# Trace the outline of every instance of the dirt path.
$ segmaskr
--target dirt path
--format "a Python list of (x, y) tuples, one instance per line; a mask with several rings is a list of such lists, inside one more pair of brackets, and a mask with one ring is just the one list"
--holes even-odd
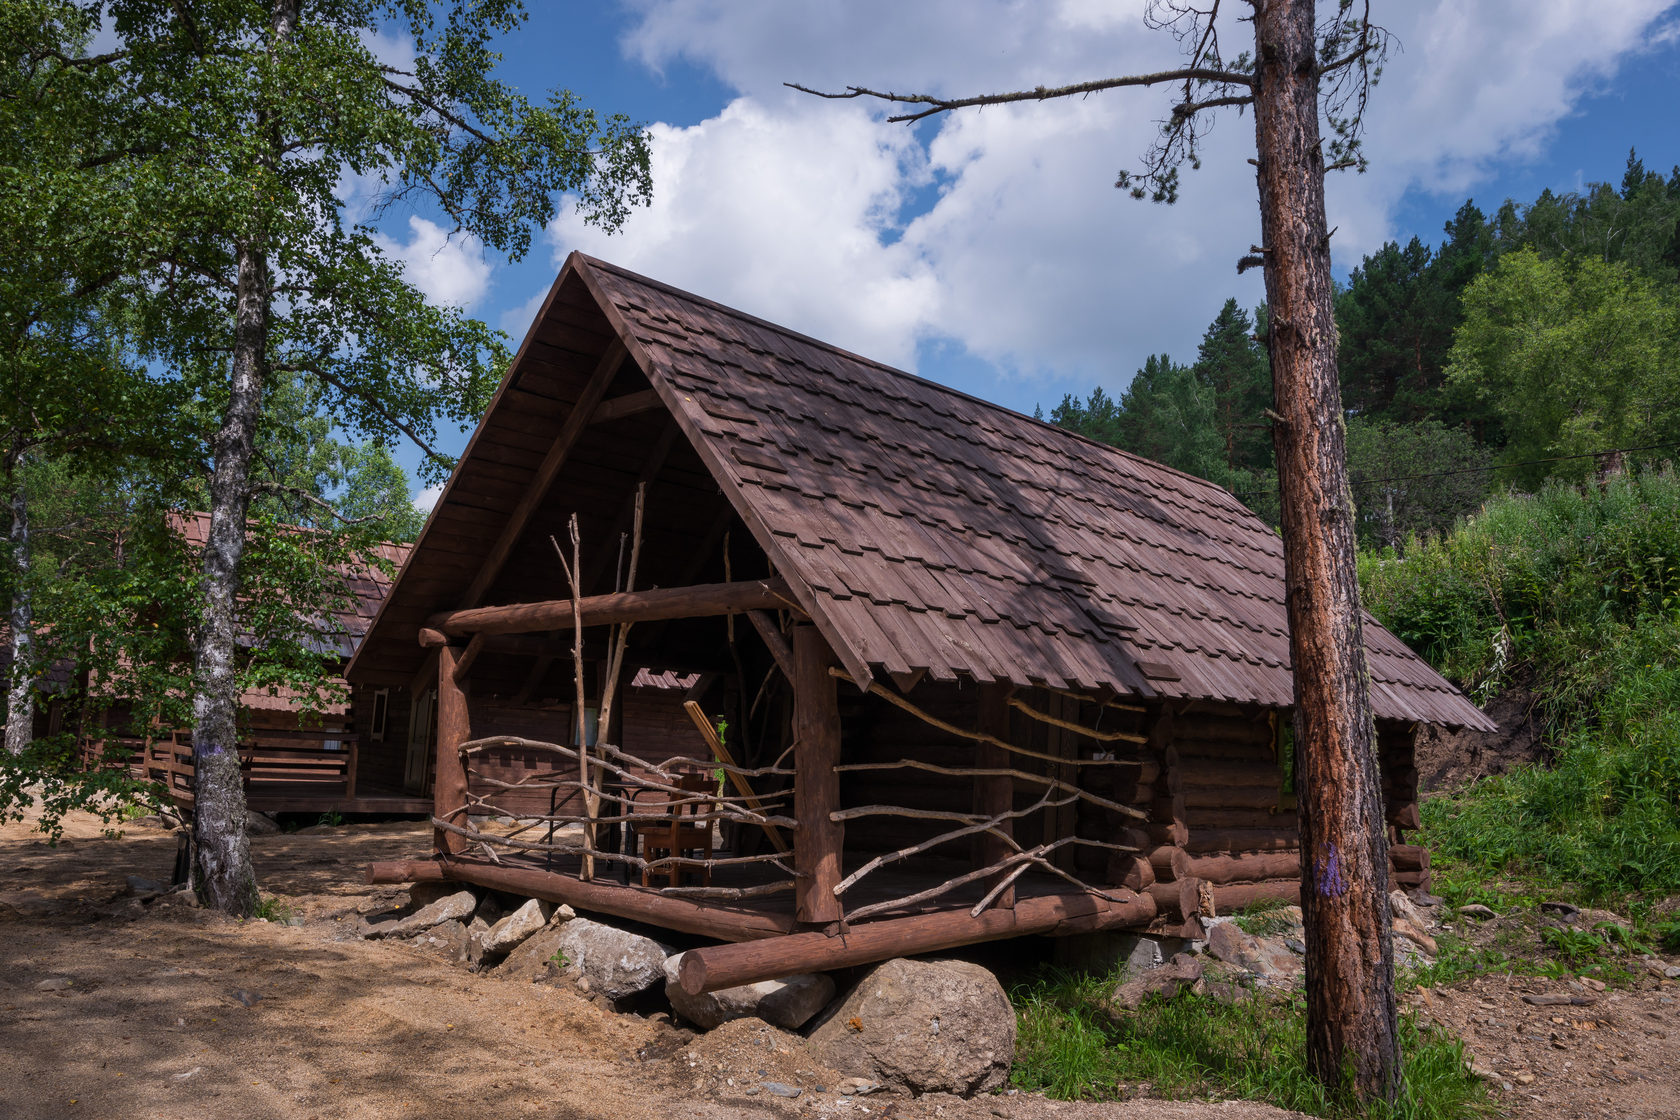
[(288, 897), (298, 924), (232, 921), (185, 906), (123, 897), (126, 875), (166, 881), (174, 859), (175, 839), (159, 831), (133, 830), (121, 840), (103, 839), (90, 821), (78, 820), (57, 850), (20, 825), (0, 827), (0, 1052), (7, 1056), (0, 1088), (0, 1120), (77, 1117), (93, 1120), (379, 1120), (422, 1117), (595, 1118), (845, 1117), (958, 1120), (1111, 1117), (1129, 1120), (1268, 1120), (1297, 1115), (1258, 1105), (1150, 1102), (1103, 1106), (1064, 1104), (1029, 1095), (914, 1099), (877, 1094), (848, 1100), (811, 1090), (795, 1101), (748, 1092), (765, 1079), (835, 1085), (800, 1051), (797, 1039), (742, 1021), (696, 1039), (659, 1021), (609, 1013), (568, 990), (471, 974), (404, 944), (361, 941), (351, 931), (359, 907), (372, 908), (378, 891), (361, 883), (368, 861), (425, 852), (430, 832), (419, 825), (360, 825), (328, 832), (253, 837), (253, 850), (265, 891)]

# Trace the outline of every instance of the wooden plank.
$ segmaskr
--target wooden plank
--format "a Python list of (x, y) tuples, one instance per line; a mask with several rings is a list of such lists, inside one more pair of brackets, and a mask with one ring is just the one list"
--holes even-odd
[[(698, 702), (689, 700), (684, 702), (683, 708), (702, 736), (716, 759), (731, 768), (737, 765), (732, 755), (720, 738)], [(762, 813), (767, 812), (747, 777), (730, 771), (725, 771), (727, 778), (747, 802), (752, 810)], [(790, 849), (779, 828), (765, 823), (763, 830), (777, 851), (785, 853)]]
[[(470, 738), (470, 723), (466, 696), (456, 678), (457, 653), (453, 646), (445, 646), (438, 649), (436, 756), (434, 783), (434, 816), (462, 823), (457, 814), (467, 803), (468, 787), (466, 774), (459, 752), (459, 746)], [(453, 854), (463, 851), (467, 842), (464, 837), (434, 828), (434, 847), (438, 852)]]
[(749, 619), (769, 650), (785, 679), (792, 683), (795, 674), (793, 651), (772, 617), (763, 611), (755, 610), (746, 613)]
[(842, 903), (834, 892), (841, 879), (844, 826), (830, 817), (840, 807), (838, 771), (841, 749), (837, 681), (827, 673), (835, 658), (817, 628), (804, 624), (793, 631), (795, 724), (794, 816), (798, 821), (795, 850), (797, 920), (807, 923), (834, 923), (842, 918)]
[[(589, 626), (734, 614), (756, 609), (798, 609), (784, 580), (768, 579), (667, 588), (585, 597), (581, 602), (582, 625)], [(448, 635), (525, 633), (573, 628), (573, 602), (568, 599), (443, 612), (428, 619), (431, 628)]]
[(514, 545), (523, 532), (532, 515), (544, 499), (574, 446), (585, 430), (596, 408), (627, 355), (623, 344), (615, 339), (607, 348), (585, 388), (556, 436), (535, 475), (503, 527), (502, 531), (461, 601), (462, 608), (476, 607), (495, 581)]

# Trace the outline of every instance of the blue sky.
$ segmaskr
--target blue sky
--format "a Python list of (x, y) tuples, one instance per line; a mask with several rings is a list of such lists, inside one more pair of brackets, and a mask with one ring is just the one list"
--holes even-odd
[[(416, 215), (387, 214), (388, 245), (423, 289), (507, 330), (517, 344), (566, 251), (577, 248), (1023, 411), (1099, 385), (1117, 393), (1150, 352), (1190, 357), (1202, 330), (1228, 296), (1252, 306), (1262, 296), (1256, 272), (1239, 279), (1233, 265), (1255, 238), (1251, 120), (1221, 119), (1176, 208), (1134, 202), (1110, 187), (1116, 171), (1137, 160), (1166, 101), (1166, 92), (1116, 91), (1085, 100), (954, 115), (907, 130), (861, 102), (825, 103), (782, 88), (787, 79), (830, 88), (854, 83), (955, 94), (1065, 82), (1173, 65), (1173, 40), (1143, 27), (1140, 3), (1058, 0), (1029, 5), (999, 0), (853, 0), (845, 5), (787, 0), (630, 0), (624, 3), (534, 3), (527, 28), (503, 44), (505, 77), (535, 99), (548, 87), (571, 87), (599, 110), (624, 112), (653, 129), (655, 202), (610, 238), (563, 214), (518, 264), (496, 259)], [(1619, 176), (1629, 147), (1662, 172), (1680, 162), (1680, 130), (1673, 109), (1680, 83), (1680, 9), (1666, 0), (1390, 0), (1373, 8), (1400, 40), (1372, 102), (1367, 175), (1332, 177), (1329, 206), (1339, 273), (1387, 239), (1438, 241), (1441, 226), (1468, 195), (1485, 208)], [(449, 433), (441, 444), (458, 451), (467, 434)]]

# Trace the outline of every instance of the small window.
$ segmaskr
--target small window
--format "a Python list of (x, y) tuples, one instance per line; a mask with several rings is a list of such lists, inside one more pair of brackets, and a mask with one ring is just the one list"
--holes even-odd
[(373, 693), (373, 704), (368, 736), (369, 740), (375, 742), (384, 742), (386, 734), (389, 700), (389, 689), (379, 689)]

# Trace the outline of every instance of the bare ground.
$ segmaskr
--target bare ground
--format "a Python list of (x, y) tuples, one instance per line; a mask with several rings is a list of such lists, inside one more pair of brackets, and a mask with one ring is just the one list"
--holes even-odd
[[(1031, 1095), (838, 1097), (838, 1074), (815, 1063), (798, 1038), (746, 1020), (698, 1037), (653, 1018), (614, 1014), (568, 989), (473, 974), (406, 943), (362, 941), (353, 932), (359, 914), (401, 899), (401, 892), (363, 884), (366, 863), (426, 851), (430, 832), (418, 824), (360, 825), (252, 838), (263, 889), (286, 900), (295, 922), (237, 922), (165, 900), (145, 903), (124, 894), (126, 875), (167, 880), (176, 844), (167, 832), (134, 828), (122, 839), (103, 838), (94, 822), (79, 818), (56, 849), (22, 825), (0, 826), (0, 1052), (8, 1056), (0, 1087), (0, 1120), (75, 1117), (103, 1120), (407, 1118), (436, 1116), (513, 1118), (822, 1117), (1042, 1120), (1050, 1116), (1156, 1120), (1258, 1120), (1299, 1115), (1255, 1104), (1135, 1101), (1109, 1105), (1062, 1103)], [(1675, 983), (1650, 974), (1631, 986), (1600, 993), (1559, 980), (1488, 978), (1412, 994), (1421, 1011), (1461, 1035), (1512, 1117), (1680, 1118), (1680, 1050)], [(1591, 995), (1590, 1006), (1534, 1007), (1521, 1001), (1524, 992)], [(773, 1097), (758, 1087), (769, 1080), (803, 1087), (798, 1099)], [(1475, 936), (1519, 936), (1490, 924)]]
[[(864, 1117), (1035, 1120), (1051, 1116), (1173, 1120), (1269, 1120), (1299, 1115), (1248, 1103), (1140, 1102), (1099, 1106), (1065, 1104), (1022, 1093), (966, 1100), (938, 1095), (838, 1097), (836, 1076), (807, 1057), (797, 1037), (742, 1021), (697, 1038), (653, 1019), (613, 1014), (567, 989), (472, 974), (407, 944), (363, 941), (352, 932), (359, 909), (374, 909), (382, 898), (362, 881), (367, 862), (427, 851), (430, 830), (418, 825), (368, 825), (252, 838), (264, 891), (287, 899), (299, 924), (236, 922), (186, 906), (125, 897), (126, 875), (167, 881), (176, 846), (169, 833), (134, 828), (121, 840), (103, 838), (93, 821), (80, 818), (55, 850), (22, 825), (0, 826), (0, 1054), (0, 1120), (77, 1117), (93, 1120), (319, 1120), (433, 1117), (574, 1118)], [(766, 1080), (803, 1086), (798, 1099), (775, 1098), (757, 1087)]]

